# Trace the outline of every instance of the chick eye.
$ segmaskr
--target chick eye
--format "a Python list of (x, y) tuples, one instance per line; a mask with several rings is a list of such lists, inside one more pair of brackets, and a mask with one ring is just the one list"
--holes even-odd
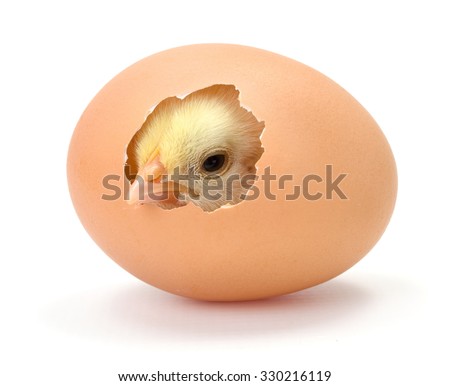
[(205, 171), (208, 172), (215, 172), (219, 170), (224, 166), (226, 158), (224, 154), (214, 154), (216, 155), (212, 155), (205, 159), (202, 166)]

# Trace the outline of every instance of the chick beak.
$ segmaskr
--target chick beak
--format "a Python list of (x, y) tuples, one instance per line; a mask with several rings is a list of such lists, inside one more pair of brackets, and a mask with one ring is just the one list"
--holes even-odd
[(172, 185), (167, 182), (162, 180), (162, 176), (166, 174), (166, 170), (164, 166), (160, 161), (159, 156), (149, 161), (139, 172), (130, 188), (128, 203), (131, 205), (136, 204), (158, 203), (160, 204), (177, 199)]

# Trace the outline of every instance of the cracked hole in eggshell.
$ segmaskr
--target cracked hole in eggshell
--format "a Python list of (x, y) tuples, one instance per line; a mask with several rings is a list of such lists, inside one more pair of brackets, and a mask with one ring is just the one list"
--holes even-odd
[[(244, 200), (256, 177), (252, 179), (247, 176), (256, 176), (256, 164), (263, 153), (261, 138), (265, 123), (257, 119), (252, 112), (240, 105), (239, 92), (234, 85), (216, 84), (193, 92), (183, 97), (171, 96), (158, 103), (132, 138), (126, 149), (125, 176), (132, 183), (130, 204), (155, 204), (164, 209), (171, 209), (184, 206), (190, 202), (207, 212), (211, 212), (224, 206), (232, 206)], [(156, 196), (152, 194), (154, 189), (167, 195)], [(136, 187), (140, 183), (144, 185)]]

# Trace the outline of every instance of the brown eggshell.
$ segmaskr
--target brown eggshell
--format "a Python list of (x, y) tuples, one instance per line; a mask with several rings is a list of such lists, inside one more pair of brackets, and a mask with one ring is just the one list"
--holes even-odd
[[(345, 271), (367, 254), (381, 236), (387, 225), (394, 207), (397, 185), (396, 167), (389, 145), (375, 121), (357, 101), (336, 83), (320, 73), (294, 60), (262, 50), (243, 46), (212, 44), (180, 47), (153, 55), (138, 62), (117, 75), (98, 93), (82, 115), (73, 135), (68, 156), (68, 179), (71, 196), (78, 215), (87, 231), (99, 246), (122, 267), (145, 282), (172, 293), (198, 299), (224, 301), (257, 299), (294, 292), (326, 281)], [(257, 164), (259, 175), (269, 166), (273, 175), (293, 175), (293, 180), (282, 190), (277, 181), (271, 182), (271, 191), (278, 199), (272, 200), (264, 196), (264, 181), (260, 179), (254, 185), (260, 192), (257, 199), (240, 203), (232, 207), (207, 213), (192, 204), (174, 210), (163, 210), (155, 205), (129, 206), (122, 196), (115, 200), (102, 200), (102, 194), (112, 194), (103, 184), (104, 176), (115, 175), (121, 180), (111, 183), (124, 191), (124, 156), (127, 144), (143, 122), (150, 108), (168, 96), (181, 96), (214, 84), (233, 84), (240, 92), (241, 104), (252, 111), (257, 118), (266, 123), (262, 139), (264, 154)], [(343, 200), (334, 193), (332, 199), (309, 200), (302, 196), (295, 200), (286, 200), (285, 196), (308, 175), (315, 174), (325, 179), (326, 165), (333, 165), (333, 179), (342, 173), (348, 174), (338, 186), (348, 198)], [(311, 194), (325, 191), (325, 183), (310, 182)]]

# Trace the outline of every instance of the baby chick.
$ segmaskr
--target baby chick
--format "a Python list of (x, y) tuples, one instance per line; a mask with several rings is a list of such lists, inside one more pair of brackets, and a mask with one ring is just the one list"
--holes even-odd
[(256, 171), (255, 165), (263, 153), (260, 137), (264, 128), (264, 122), (258, 121), (252, 113), (239, 104), (239, 91), (232, 85), (217, 84), (194, 92), (183, 98), (170, 97), (161, 101), (148, 116), (140, 129), (133, 137), (127, 148), (126, 175), (132, 183), (128, 203), (133, 204), (156, 204), (161, 207), (167, 209), (183, 206), (191, 202), (207, 211), (213, 211), (226, 204), (233, 205), (243, 200), (254, 179)]

